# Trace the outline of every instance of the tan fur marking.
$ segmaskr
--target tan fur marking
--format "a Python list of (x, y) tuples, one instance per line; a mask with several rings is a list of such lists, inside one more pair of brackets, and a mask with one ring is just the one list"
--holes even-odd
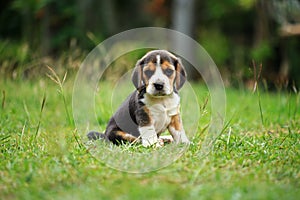
[(145, 83), (143, 83), (147, 86), (149, 84), (149, 80), (147, 76), (143, 73), (143, 78)]
[(143, 78), (145, 82), (146, 87), (147, 86), (149, 82), (149, 77), (146, 76), (144, 72), (144, 71), (148, 70), (153, 71), (154, 74), (156, 67), (154, 63), (150, 62), (144, 67), (143, 72)]
[(169, 68), (170, 69), (175, 70), (175, 67), (172, 65), (170, 65), (172, 64), (167, 61), (164, 61), (161, 65), (162, 69), (164, 70)]
[(175, 128), (175, 130), (179, 131), (180, 130), (182, 129), (181, 119), (179, 114), (172, 116), (170, 125), (168, 126), (171, 126)]
[[(175, 70), (175, 67), (168, 62), (169, 61), (165, 61), (161, 64), (161, 68), (164, 70), (169, 69)], [(173, 85), (176, 73), (173, 73), (173, 75), (169, 77), (169, 83), (171, 87)]]
[(148, 70), (155, 71), (156, 66), (153, 62), (149, 62), (144, 68), (144, 70)]
[(132, 135), (122, 131), (117, 131), (116, 134), (117, 135), (121, 136), (124, 140), (131, 142), (136, 142), (138, 138), (137, 138)]

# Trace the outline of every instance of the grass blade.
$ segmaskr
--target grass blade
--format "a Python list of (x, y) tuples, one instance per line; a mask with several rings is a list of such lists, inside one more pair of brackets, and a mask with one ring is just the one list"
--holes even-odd
[(2, 108), (4, 111), (6, 97), (6, 93), (4, 89), (2, 92), (2, 102), (1, 106), (2, 104)]
[(8, 139), (12, 136), (11, 135), (7, 135), (7, 136), (0, 137), (0, 144), (3, 144), (9, 141)]
[(254, 82), (253, 93), (257, 92), (259, 108), (261, 121), (263, 126), (264, 124), (264, 119), (262, 107), (261, 102), (261, 98), (259, 90), (259, 84), (258, 84), (261, 77), (262, 71), (262, 64), (260, 64), (258, 72), (257, 69), (256, 64), (254, 60), (252, 60), (253, 70)]
[(42, 115), (45, 105), (46, 99), (46, 95), (44, 92), (44, 94), (40, 110), (39, 119), (36, 131), (35, 133), (34, 140), (36, 140), (40, 127), (42, 119)]
[(65, 98), (64, 88), (63, 86), (67, 77), (67, 71), (64, 75), (62, 81), (59, 77), (55, 71), (49, 66), (46, 67), (50, 70), (51, 74), (47, 74), (48, 77), (59, 86), (58, 92), (61, 94), (63, 101), (66, 114), (67, 119), (70, 126), (74, 127), (74, 121), (69, 112), (67, 105), (66, 96)]
[(73, 132), (73, 135), (77, 144), (78, 144), (79, 148), (82, 148), (83, 146), (78, 137), (76, 134), (77, 133), (77, 129), (76, 128)]

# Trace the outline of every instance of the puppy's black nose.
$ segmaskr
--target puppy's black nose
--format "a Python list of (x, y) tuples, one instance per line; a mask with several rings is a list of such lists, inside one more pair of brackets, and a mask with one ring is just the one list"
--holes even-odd
[(162, 84), (164, 83), (154, 83), (154, 85), (155, 89), (159, 91), (162, 90), (164, 85)]

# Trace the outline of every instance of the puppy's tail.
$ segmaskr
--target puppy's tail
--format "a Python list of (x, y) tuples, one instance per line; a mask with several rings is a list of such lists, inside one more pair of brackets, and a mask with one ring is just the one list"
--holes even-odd
[(88, 139), (91, 140), (96, 140), (100, 139), (107, 140), (107, 138), (105, 134), (94, 131), (90, 131), (87, 135)]

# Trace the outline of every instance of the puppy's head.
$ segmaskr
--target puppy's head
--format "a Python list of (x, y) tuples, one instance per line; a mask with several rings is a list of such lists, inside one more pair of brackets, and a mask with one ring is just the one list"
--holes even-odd
[(186, 73), (180, 59), (175, 56), (169, 52), (164, 50), (155, 50), (149, 52), (144, 56), (137, 62), (134, 70), (132, 76), (132, 81), (136, 88), (146, 87), (146, 92), (151, 95), (159, 97), (160, 96), (164, 96), (172, 94), (174, 91), (178, 91), (182, 87), (186, 80)]

